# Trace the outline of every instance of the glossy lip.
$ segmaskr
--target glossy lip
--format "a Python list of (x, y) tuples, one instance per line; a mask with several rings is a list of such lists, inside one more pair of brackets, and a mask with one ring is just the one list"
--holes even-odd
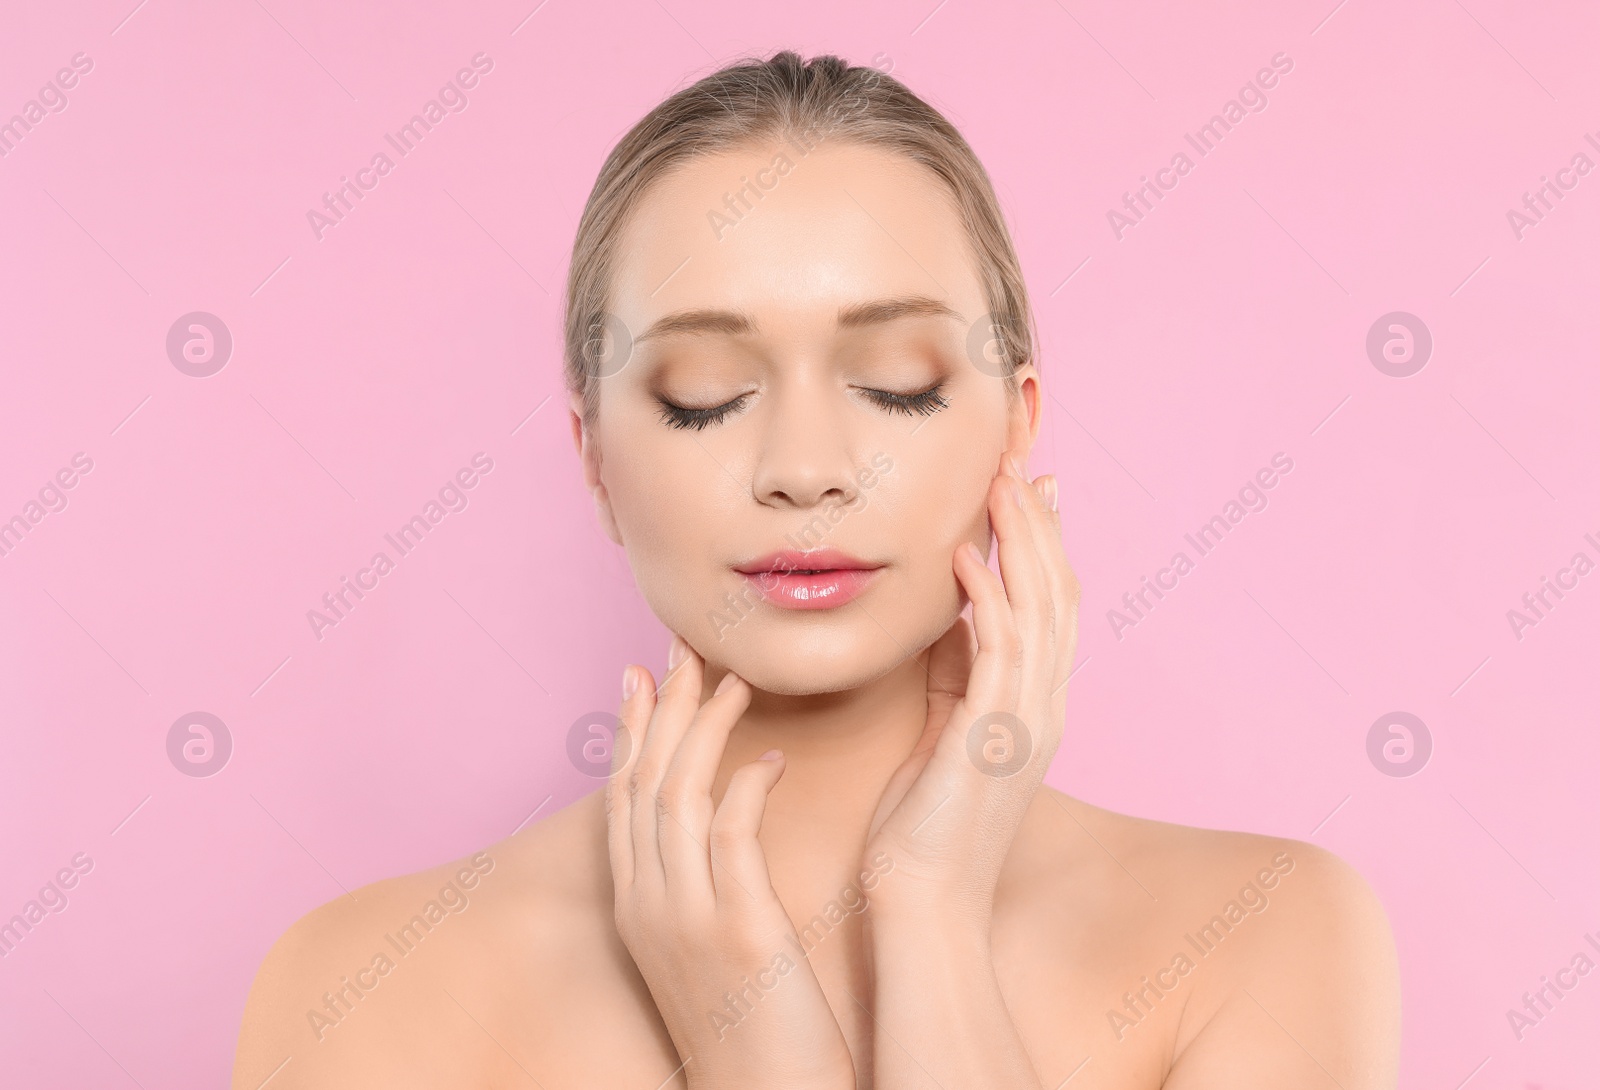
[(834, 549), (820, 549), (808, 551), (782, 550), (734, 566), (766, 602), (782, 609), (811, 610), (835, 608), (853, 599), (865, 590), (882, 564), (863, 560)]

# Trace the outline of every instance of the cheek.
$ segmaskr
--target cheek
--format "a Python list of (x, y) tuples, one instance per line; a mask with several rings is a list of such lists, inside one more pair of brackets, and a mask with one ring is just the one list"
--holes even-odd
[(626, 549), (636, 567), (670, 562), (693, 550), (697, 524), (696, 495), (684, 490), (681, 481), (672, 482), (666, 474), (654, 472), (624, 476), (607, 486), (614, 515)]
[[(979, 442), (959, 451), (935, 452), (937, 456), (914, 460), (908, 455), (897, 471), (904, 469), (902, 487), (895, 491), (891, 514), (896, 535), (911, 564), (910, 576), (918, 580), (931, 577), (953, 580), (953, 554), (957, 547), (970, 540), (986, 550), (990, 535), (987, 507), (988, 492), (994, 473), (988, 466), (987, 445)], [(998, 447), (993, 457), (998, 461)]]
[[(685, 459), (685, 452), (634, 440), (624, 457), (606, 461), (601, 472), (611, 509), (637, 584), (651, 606), (664, 621), (682, 610), (684, 600), (704, 598), (710, 560), (718, 556), (715, 530), (726, 518), (718, 506), (724, 501), (716, 480), (703, 470), (706, 465), (719, 472), (697, 448), (693, 453), (699, 457)], [(623, 447), (611, 448), (621, 455)]]

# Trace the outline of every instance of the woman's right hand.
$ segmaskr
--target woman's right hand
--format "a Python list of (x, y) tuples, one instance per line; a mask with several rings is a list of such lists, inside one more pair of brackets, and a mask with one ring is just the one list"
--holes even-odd
[(702, 706), (703, 660), (676, 635), (659, 692), (649, 671), (633, 664), (625, 668), (621, 721), (628, 738), (617, 740), (606, 795), (616, 925), (651, 993), (684, 1064), (691, 1090), (768, 1087), (855, 1090), (854, 1066), (847, 1044), (769, 876), (758, 836), (768, 794), (783, 773), (783, 755), (774, 750), (735, 771), (719, 806), (710, 796), (728, 736), (751, 701), (751, 686), (730, 672)]

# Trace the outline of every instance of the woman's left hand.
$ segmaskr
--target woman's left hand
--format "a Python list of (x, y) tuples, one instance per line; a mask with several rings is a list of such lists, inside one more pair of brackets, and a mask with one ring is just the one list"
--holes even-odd
[(1029, 483), (1009, 451), (990, 487), (987, 509), (999, 549), (1000, 576), (990, 570), (976, 548), (964, 543), (955, 553), (954, 570), (972, 604), (977, 644), (964, 617), (933, 645), (928, 661), (928, 713), (924, 732), (909, 757), (890, 779), (871, 823), (865, 861), (885, 853), (894, 867), (872, 894), (872, 915), (878, 919), (938, 920), (971, 927), (985, 942), (1001, 865), (1059, 744), (1065, 717), (1066, 683), (1075, 657), (1080, 586), (1062, 550), (1055, 478), (1046, 476)]

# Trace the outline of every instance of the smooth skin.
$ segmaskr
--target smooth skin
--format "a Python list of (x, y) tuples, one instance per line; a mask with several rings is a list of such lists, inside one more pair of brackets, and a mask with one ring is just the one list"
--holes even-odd
[[(1398, 1070), (1399, 992), (1395, 952), (1383, 909), (1360, 875), (1327, 851), (1300, 841), (1151, 822), (1093, 807), (1041, 783), (1054, 758), (1073, 761), (1066, 699), (1076, 646), (1078, 587), (1062, 547), (1057, 483), (1025, 469), (1042, 420), (1041, 375), (1029, 364), (1011, 389), (967, 355), (968, 332), (987, 308), (955, 208), (924, 168), (874, 148), (824, 145), (791, 160), (777, 187), (718, 239), (705, 214), (783, 150), (768, 145), (694, 159), (657, 183), (630, 221), (611, 308), (635, 336), (633, 358), (603, 381), (596, 419), (570, 409), (574, 439), (602, 529), (625, 550), (642, 594), (674, 636), (661, 682), (637, 663), (623, 668), (623, 734), (606, 784), (482, 852), (473, 888), (403, 956), (388, 941), (465, 867), (467, 860), (363, 887), (306, 915), (270, 949), (250, 993), (236, 1057), (233, 1087), (631, 1087), (1158, 1088), (1394, 1087)], [(860, 599), (827, 611), (786, 611), (749, 598), (735, 565), (783, 546), (810, 525), (829, 545), (884, 565)], [(719, 411), (701, 427), (670, 423)]]

